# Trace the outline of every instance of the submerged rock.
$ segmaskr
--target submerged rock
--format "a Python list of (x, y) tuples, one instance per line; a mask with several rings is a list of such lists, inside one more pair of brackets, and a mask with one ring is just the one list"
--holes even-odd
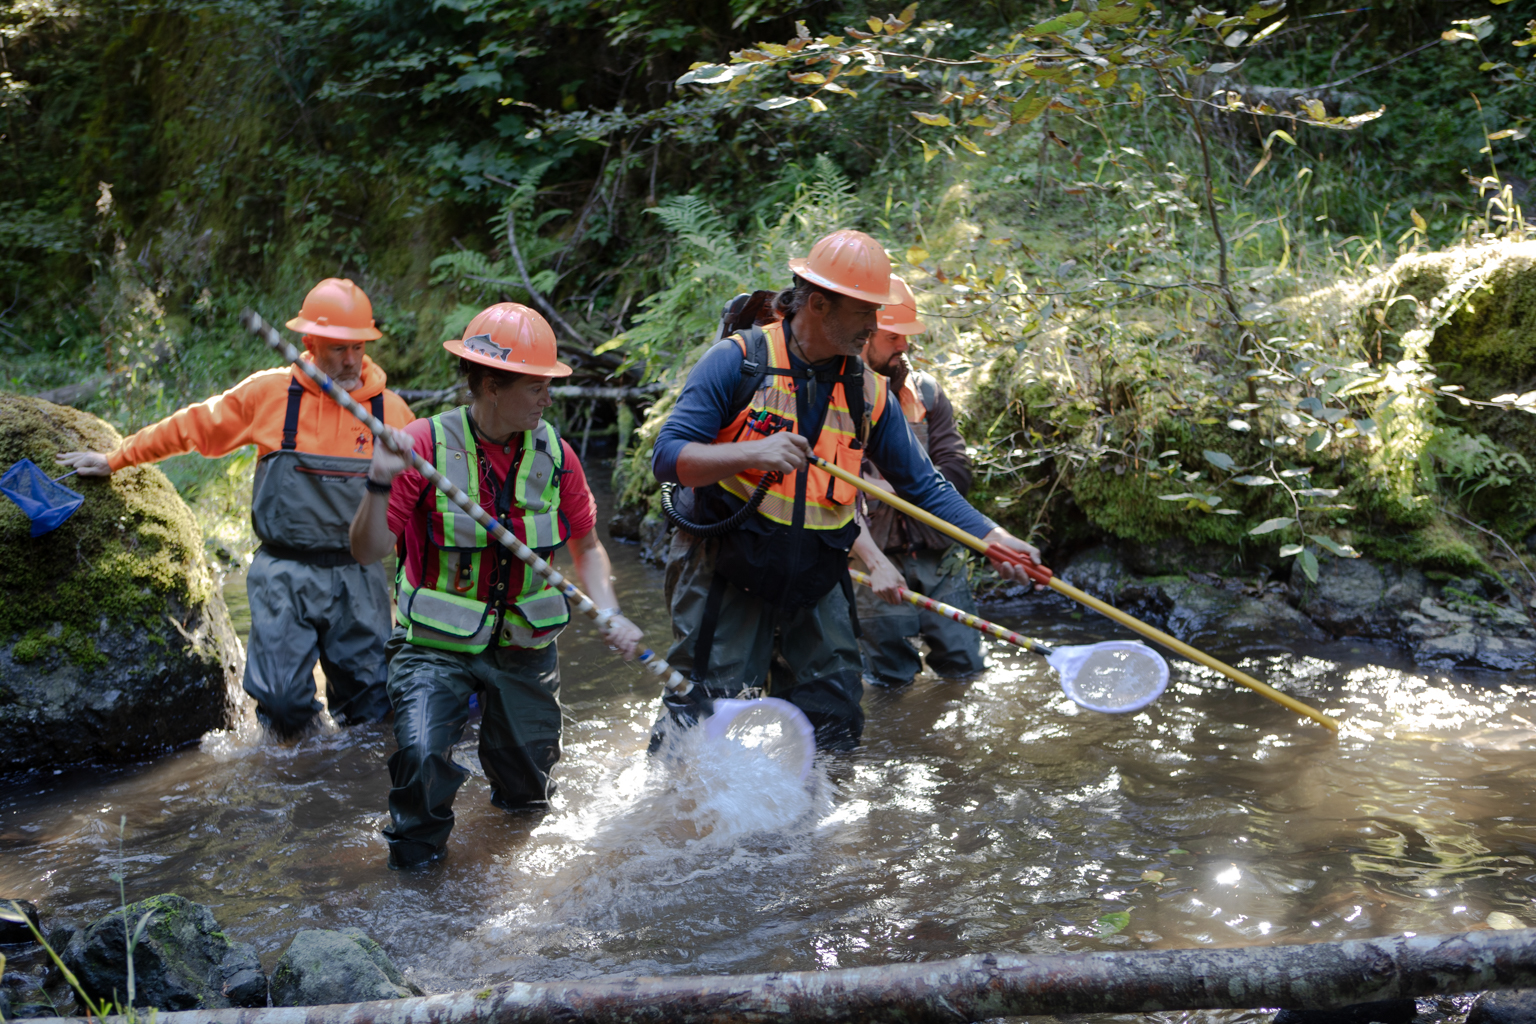
[(1483, 992), (1479, 995), (1472, 1005), (1466, 1017), (1466, 1024), (1536, 1024), (1536, 990), (1530, 989)]
[(1468, 631), (1455, 633), (1428, 640), (1418, 646), (1414, 652), (1415, 661), (1422, 665), (1439, 668), (1485, 669), (1503, 671), (1536, 667), (1536, 640), (1482, 635)]
[[(230, 695), (239, 678), (240, 648), (222, 599), (204, 562), (202, 538), (188, 509), (160, 470), (147, 466), (123, 470), (107, 478), (72, 478), (66, 483), (85, 497), (84, 504), (56, 530), (31, 538), (29, 521), (11, 501), (0, 498), (0, 736), (0, 770), (80, 762), (138, 758), (196, 740), (207, 730), (229, 726), (235, 707)], [(0, 472), (25, 456), (47, 472), (57, 472), (56, 454), (71, 449), (113, 450), (120, 438), (105, 422), (76, 410), (20, 396), (0, 394)]]
[(147, 899), (100, 918), (74, 936), (64, 953), (64, 960), (77, 977), (84, 991), (93, 998), (127, 1002), (127, 935), (135, 931), (146, 914), (154, 915), (134, 948), (135, 994), (132, 1005), (171, 1010), (266, 1006), (268, 985), (253, 946), (228, 941), (209, 908), (171, 893)]
[(421, 995), (421, 991), (407, 981), (378, 943), (357, 928), (345, 928), (338, 931), (312, 929), (300, 931), (276, 964), (272, 978), (272, 998), (274, 1006), (310, 1006), (354, 1003), (382, 999), (398, 999)]

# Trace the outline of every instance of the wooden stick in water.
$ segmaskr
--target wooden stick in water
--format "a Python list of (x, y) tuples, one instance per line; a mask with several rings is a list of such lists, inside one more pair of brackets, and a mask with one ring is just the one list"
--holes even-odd
[[(311, 362), (304, 360), (301, 353), (254, 311), (246, 310), (241, 317), (242, 325), (315, 381), (324, 392), (371, 430), (376, 438), (397, 454), (409, 461), (411, 466), (490, 533), (495, 539), (567, 597), (576, 610), (594, 621), (600, 629), (606, 629), (614, 614), (597, 608), (595, 602), (516, 537), (413, 450), (398, 447), (384, 425)], [(669, 695), (682, 697), (692, 690), (692, 684), (653, 651), (645, 650), (637, 659), (661, 680)]]

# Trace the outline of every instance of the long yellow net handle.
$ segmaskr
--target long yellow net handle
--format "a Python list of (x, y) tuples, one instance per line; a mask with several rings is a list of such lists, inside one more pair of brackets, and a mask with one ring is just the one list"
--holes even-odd
[(873, 497), (983, 554), (1020, 565), (1034, 578), (1060, 593), (1102, 614), (1186, 658), (1210, 668), (1259, 694), (1336, 732), (1340, 728), (1337, 720), (1101, 600), (1082, 591), (1037, 566), (1022, 564), (1011, 549), (1000, 550), (886, 490), (813, 455), (810, 461), (835, 477), (856, 487)]

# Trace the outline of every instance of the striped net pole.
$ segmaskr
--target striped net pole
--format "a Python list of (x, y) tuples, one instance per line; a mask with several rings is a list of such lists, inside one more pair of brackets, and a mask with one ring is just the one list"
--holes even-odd
[[(396, 447), (392, 433), (377, 419), (312, 363), (303, 359), (302, 354), (257, 313), (247, 309), (241, 316), (242, 325), (315, 381), (322, 391), (365, 425), (391, 450), (409, 461), (411, 466), (518, 558), (565, 596), (577, 612), (585, 615), (605, 631), (617, 613), (598, 609), (595, 602), (533, 550), (527, 546), (412, 449)], [(693, 685), (652, 650), (645, 650), (637, 660), (661, 680), (669, 696), (685, 696)]]
[[(1053, 649), (1041, 642), (1024, 636), (948, 604), (937, 601), (925, 595), (916, 593), (903, 587), (898, 589), (901, 597), (908, 603), (969, 626), (1027, 650), (1047, 656), (1053, 654)], [(872, 583), (868, 575), (858, 570), (850, 569), (850, 575), (854, 581), (873, 589)]]

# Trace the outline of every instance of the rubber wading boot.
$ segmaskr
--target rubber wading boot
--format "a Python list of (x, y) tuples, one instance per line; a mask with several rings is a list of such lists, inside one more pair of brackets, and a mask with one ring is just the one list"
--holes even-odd
[(395, 840), (390, 843), (387, 865), (390, 870), (399, 871), (422, 871), (431, 869), (445, 860), (448, 855), (448, 847), (433, 851), (427, 844), (404, 840)]

